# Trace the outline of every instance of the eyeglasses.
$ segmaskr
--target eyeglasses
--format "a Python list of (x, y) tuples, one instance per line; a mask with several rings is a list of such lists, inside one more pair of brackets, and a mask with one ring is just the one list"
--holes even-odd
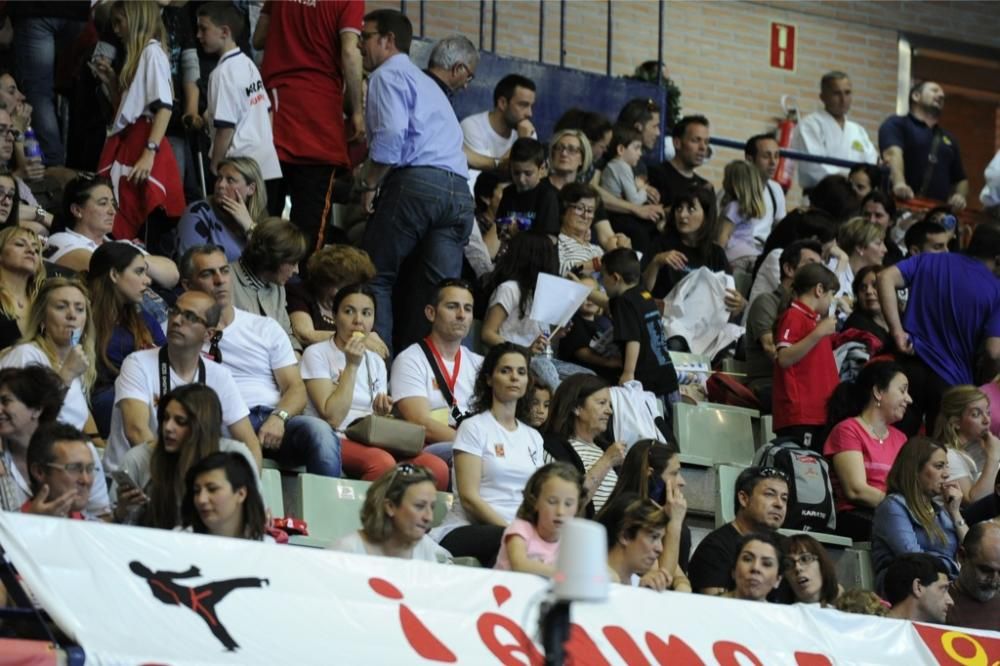
[(552, 149), (553, 153), (564, 153), (572, 155), (577, 155), (581, 153), (582, 149), (578, 146), (567, 144), (555, 144)]
[(794, 569), (797, 565), (806, 566), (818, 561), (818, 556), (812, 553), (805, 552), (797, 555), (792, 555), (785, 558), (784, 563), (785, 569), (789, 570)]
[(763, 467), (758, 470), (757, 477), (762, 478), (777, 478), (789, 483), (789, 476), (782, 470), (771, 467)]
[(17, 193), (16, 190), (12, 190), (8, 191), (0, 188), (0, 201), (13, 201), (13, 200)]
[(586, 206), (580, 203), (570, 204), (568, 208), (574, 211), (582, 217), (593, 217), (596, 212), (596, 208)]
[(217, 363), (222, 363), (222, 353), (219, 344), (223, 335), (223, 331), (217, 330), (213, 335), (210, 341), (210, 345), (208, 355)]
[(73, 476), (79, 476), (82, 474), (92, 475), (96, 467), (94, 463), (67, 463), (63, 464), (55, 463), (45, 463), (49, 467), (59, 469)]
[(473, 81), (475, 77), (475, 75), (471, 68), (467, 65), (463, 63), (459, 63), (456, 67), (459, 68), (463, 68), (465, 71), (467, 76), (466, 81), (466, 86)]
[(193, 324), (201, 324), (208, 327), (208, 323), (205, 319), (193, 312), (188, 310), (183, 310), (175, 306), (170, 306), (168, 309), (168, 317), (171, 319), (179, 315), (188, 323)]
[(21, 132), (15, 128), (11, 126), (0, 126), (0, 134), (7, 135), (11, 137), (16, 141), (20, 136)]

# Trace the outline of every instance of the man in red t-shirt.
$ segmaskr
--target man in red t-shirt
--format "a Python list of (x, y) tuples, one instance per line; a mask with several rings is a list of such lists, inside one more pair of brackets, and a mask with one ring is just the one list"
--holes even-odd
[(795, 297), (790, 306), (779, 318), (776, 336), (777, 359), (774, 370), (773, 400), (773, 430), (776, 435), (795, 438), (805, 446), (820, 451), (822, 446), (819, 435), (826, 422), (826, 403), (840, 381), (830, 336), (836, 331), (836, 319), (827, 315), (839, 286), (837, 275), (821, 264), (807, 264), (796, 271), (791, 288)]
[[(328, 225), (333, 199), (335, 177), (340, 170), (350, 169), (347, 142), (364, 140), (364, 111), (361, 92), (362, 64), (358, 45), (363, 22), (364, 0), (321, 0), (313, 3), (268, 1), (265, 5), (254, 36), (255, 47), (265, 46), (262, 75), (272, 103), (274, 140), (283, 174), (283, 185), (269, 204), (269, 213), (280, 216), (286, 192), (292, 199), (291, 221), (301, 228), (309, 241), (307, 256), (326, 243), (331, 230)], [(351, 135), (346, 132), (344, 114), (350, 117)]]

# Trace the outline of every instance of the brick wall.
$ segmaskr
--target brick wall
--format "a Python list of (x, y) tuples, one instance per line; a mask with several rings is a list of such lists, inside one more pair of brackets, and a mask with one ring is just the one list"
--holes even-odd
[[(850, 74), (854, 84), (853, 119), (865, 126), (873, 138), (882, 119), (894, 112), (898, 31), (912, 31), (1000, 48), (1000, 2), (864, 1), (800, 0), (796, 2), (737, 1), (667, 2), (665, 12), (665, 61), (681, 90), (684, 113), (703, 113), (711, 119), (714, 135), (740, 139), (773, 127), (782, 94), (795, 95), (803, 114), (818, 109), (818, 80), (829, 69), (842, 69)], [(613, 75), (629, 74), (638, 63), (656, 57), (658, 4), (648, 0), (614, 0), (613, 5)], [(566, 4), (566, 66), (603, 73), (606, 66), (607, 3), (602, 0), (569, 0)], [(536, 60), (538, 55), (539, 2), (535, 0), (504, 0), (498, 3), (496, 53)], [(469, 0), (429, 0), (425, 5), (424, 35), (432, 40), (457, 31), (465, 34), (478, 44), (480, 3)], [(797, 66), (793, 73), (768, 68), (770, 21), (792, 23), (798, 27)], [(559, 63), (559, 1), (545, 0), (545, 61)], [(720, 148), (704, 174), (718, 184), (725, 163), (740, 154)], [(483, 49), (491, 48), (492, 2), (486, 3)], [(406, 7), (419, 33), (418, 3), (411, 0)], [(399, 8), (400, 2), (368, 1), (369, 8)], [(993, 132), (987, 131), (983, 138), (993, 142)]]

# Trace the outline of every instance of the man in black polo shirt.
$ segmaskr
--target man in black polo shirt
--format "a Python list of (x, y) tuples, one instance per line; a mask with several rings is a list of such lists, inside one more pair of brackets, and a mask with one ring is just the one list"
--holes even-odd
[(890, 116), (879, 129), (879, 143), (883, 158), (890, 168), (894, 196), (906, 200), (917, 196), (946, 201), (956, 213), (965, 207), (968, 194), (968, 181), (962, 166), (958, 142), (952, 134), (940, 127), (939, 122), (945, 99), (945, 93), (939, 84), (930, 81), (916, 83), (910, 92), (910, 113), (904, 116)]
[(695, 170), (707, 160), (709, 153), (709, 121), (705, 116), (693, 115), (682, 118), (673, 128), (672, 133), (675, 154), (673, 158), (649, 169), (649, 183), (659, 191), (661, 204), (665, 207), (670, 207), (675, 197), (699, 186), (706, 185), (711, 188), (711, 184), (707, 180), (696, 174)]

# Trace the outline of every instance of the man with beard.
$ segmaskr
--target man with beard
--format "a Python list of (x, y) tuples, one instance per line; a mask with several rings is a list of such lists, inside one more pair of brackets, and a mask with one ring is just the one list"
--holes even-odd
[(469, 187), (471, 192), (481, 171), (489, 171), (499, 175), (508, 175), (510, 150), (517, 138), (536, 138), (535, 129), (531, 121), (536, 93), (535, 83), (528, 78), (515, 74), (508, 74), (496, 84), (493, 95), (494, 109), (469, 116), (462, 120), (461, 125), (464, 138), (463, 148), (469, 165)]
[(968, 628), (994, 630), (1000, 629), (1000, 525), (987, 521), (972, 525), (958, 553), (961, 570), (959, 576), (951, 585), (950, 593), (954, 602), (947, 615), (947, 624)]
[(674, 198), (698, 187), (705, 186), (711, 187), (710, 183), (695, 172), (709, 158), (709, 121), (705, 116), (693, 115), (682, 118), (671, 131), (675, 153), (673, 158), (649, 169), (649, 183), (659, 192), (661, 204), (665, 207), (671, 207)]

